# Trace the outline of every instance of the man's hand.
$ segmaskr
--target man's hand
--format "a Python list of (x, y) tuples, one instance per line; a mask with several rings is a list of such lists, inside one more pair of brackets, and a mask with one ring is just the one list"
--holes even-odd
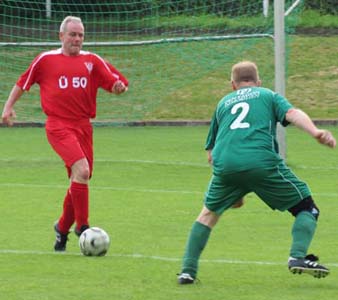
[(112, 92), (118, 95), (124, 92), (128, 89), (122, 81), (118, 80), (119, 81), (116, 81), (112, 88)]
[(24, 92), (19, 86), (15, 85), (14, 85), (6, 102), (3, 109), (2, 116), (2, 121), (3, 123), (8, 125), (9, 126), (13, 126), (13, 119), (17, 118), (16, 117), (16, 114), (14, 110), (14, 106), (16, 102), (17, 102)]
[(207, 150), (207, 159), (209, 164), (212, 165), (213, 164), (212, 155), (212, 150), (210, 149), (211, 150)]
[(326, 130), (318, 129), (317, 127), (306, 113), (299, 109), (296, 109), (292, 108), (290, 109), (289, 109), (285, 116), (287, 121), (293, 124), (297, 127), (303, 130), (308, 133), (313, 137), (320, 143), (329, 147), (334, 148), (336, 145), (336, 141), (330, 131)]
[(15, 109), (7, 109), (6, 106), (5, 107), (2, 114), (2, 122), (7, 125), (9, 126), (13, 126), (13, 119), (17, 118), (16, 117), (16, 114), (14, 110)]
[(318, 132), (315, 137), (319, 143), (326, 145), (332, 148), (336, 147), (336, 141), (331, 132), (327, 130), (318, 130)]
[(232, 205), (232, 208), (239, 208), (243, 206), (244, 204), (244, 198), (240, 198), (239, 200)]

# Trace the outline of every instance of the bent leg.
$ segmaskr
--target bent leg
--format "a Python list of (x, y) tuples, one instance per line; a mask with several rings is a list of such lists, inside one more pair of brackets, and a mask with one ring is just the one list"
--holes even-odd
[(308, 252), (309, 247), (314, 235), (319, 214), (319, 209), (314, 203), (311, 197), (308, 197), (289, 210), (296, 218), (292, 230), (292, 235), (293, 239), (288, 262), (289, 270), (294, 274), (300, 274), (305, 273), (313, 276), (316, 278), (322, 278), (327, 276), (330, 272), (328, 268), (316, 262), (319, 258), (314, 255), (309, 255)]
[(304, 258), (307, 254), (309, 248), (314, 235), (317, 223), (315, 218), (310, 212), (306, 211), (302, 211), (297, 214), (295, 221), (292, 228), (292, 243), (290, 252), (290, 256), (294, 258)]
[(202, 211), (193, 225), (187, 242), (183, 259), (182, 273), (186, 273), (190, 274), (195, 279), (198, 271), (198, 263), (200, 256), (206, 245), (212, 229), (216, 224), (219, 218), (219, 216), (205, 207), (203, 207)]
[(289, 209), (290, 213), (295, 216), (295, 221), (292, 230), (292, 238), (293, 238), (290, 252), (290, 256), (294, 258), (304, 258), (307, 254), (309, 248), (314, 235), (318, 219), (320, 212), (318, 208), (315, 204), (311, 196), (303, 199), (303, 200), (293, 207)]

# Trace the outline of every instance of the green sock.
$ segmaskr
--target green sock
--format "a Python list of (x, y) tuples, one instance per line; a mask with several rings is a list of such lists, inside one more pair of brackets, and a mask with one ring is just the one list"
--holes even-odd
[(317, 222), (315, 218), (311, 213), (306, 211), (301, 211), (296, 217), (292, 230), (292, 237), (293, 239), (290, 254), (291, 257), (298, 258), (304, 258), (308, 254), (307, 252), (315, 232)]
[(198, 267), (198, 261), (201, 254), (203, 250), (207, 243), (211, 230), (211, 228), (196, 221), (193, 225), (191, 230), (184, 254), (183, 261), (182, 273), (189, 273), (192, 277), (196, 278)]

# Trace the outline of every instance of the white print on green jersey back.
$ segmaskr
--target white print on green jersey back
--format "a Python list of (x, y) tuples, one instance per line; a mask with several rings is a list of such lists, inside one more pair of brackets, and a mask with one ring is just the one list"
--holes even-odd
[(230, 128), (231, 129), (245, 128), (249, 128), (250, 126), (251, 125), (247, 122), (241, 122), (244, 120), (248, 113), (250, 108), (249, 104), (245, 102), (241, 102), (234, 105), (231, 110), (231, 114), (236, 114), (239, 109), (242, 109), (239, 115), (238, 116), (231, 125)]

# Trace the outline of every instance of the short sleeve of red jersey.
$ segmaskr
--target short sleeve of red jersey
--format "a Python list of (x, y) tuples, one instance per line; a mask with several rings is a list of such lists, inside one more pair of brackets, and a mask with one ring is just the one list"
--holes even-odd
[(43, 52), (42, 54), (38, 55), (32, 62), (29, 67), (19, 78), (16, 83), (20, 88), (26, 91), (29, 91), (32, 85), (39, 82), (39, 71), (38, 64), (40, 60), (43, 56)]

